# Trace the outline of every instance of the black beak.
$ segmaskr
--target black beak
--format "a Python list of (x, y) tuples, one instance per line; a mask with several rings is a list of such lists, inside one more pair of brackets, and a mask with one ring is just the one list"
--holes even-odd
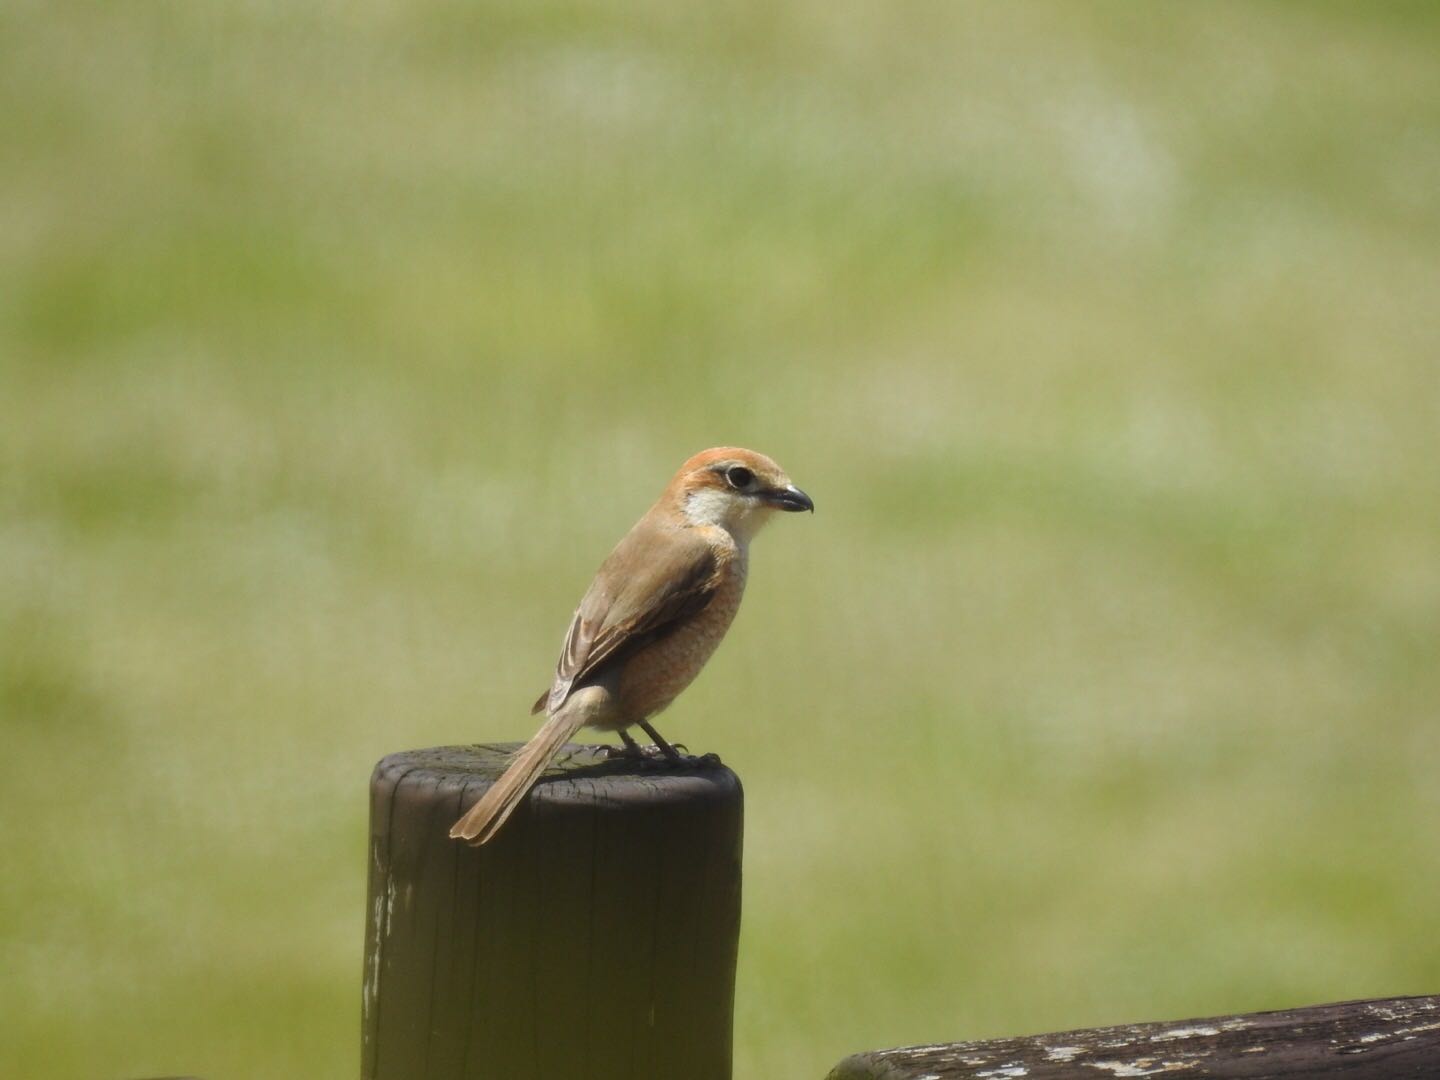
[(792, 485), (784, 488), (772, 489), (764, 492), (763, 497), (766, 502), (779, 509), (789, 512), (814, 511), (814, 503), (805, 492)]

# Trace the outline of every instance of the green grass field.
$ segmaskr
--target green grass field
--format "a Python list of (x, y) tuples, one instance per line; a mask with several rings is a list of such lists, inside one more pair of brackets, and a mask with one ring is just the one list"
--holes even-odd
[(727, 644), (661, 730), (736, 767), (747, 785), (746, 905), (737, 1006), (738, 1080), (814, 1079), (855, 1049), (1440, 989), (1440, 13), (1429, 4), (489, 3), (209, 4), (2, 0), (0, 21), (0, 1076), (52, 1080), (190, 1073), (213, 1080), (355, 1077), (369, 768), (396, 748), (526, 737), (573, 604), (602, 557), (688, 453), (720, 442), (775, 455), (817, 500), (816, 516), (779, 520), (758, 543), (747, 604)]

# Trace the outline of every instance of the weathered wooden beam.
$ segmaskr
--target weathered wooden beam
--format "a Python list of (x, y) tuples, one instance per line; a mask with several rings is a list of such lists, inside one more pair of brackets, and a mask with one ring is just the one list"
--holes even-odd
[(448, 827), (498, 777), (515, 745), (434, 748), (392, 755), (379, 762), (372, 778), (369, 895), (363, 998), (362, 1076), (367, 1080), (726, 1080), (731, 1076), (733, 994), (739, 923), (742, 793), (738, 778), (724, 767), (659, 771), (605, 758), (597, 747), (568, 747), (493, 841), (478, 849), (448, 839)]
[(1271, 1078), (1342, 1077), (1346, 1080), (1440, 1079), (1440, 997), (1430, 996), (1347, 1002), (1305, 1008), (1163, 1023), (1149, 1023), (1082, 1030), (1026, 1037), (911, 1047), (857, 1054), (839, 1063), (828, 1080), (1070, 1080), (1082, 1077)]

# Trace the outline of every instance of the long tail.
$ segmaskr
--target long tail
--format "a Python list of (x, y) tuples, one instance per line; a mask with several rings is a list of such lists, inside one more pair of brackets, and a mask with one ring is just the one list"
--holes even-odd
[(565, 743), (584, 725), (584, 712), (581, 708), (563, 708), (551, 717), (516, 755), (504, 773), (450, 830), (449, 837), (463, 840), (475, 847), (483, 844), (494, 836)]

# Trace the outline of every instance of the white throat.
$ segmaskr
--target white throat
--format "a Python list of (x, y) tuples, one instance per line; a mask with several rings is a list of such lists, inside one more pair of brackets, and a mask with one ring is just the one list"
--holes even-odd
[(715, 488), (705, 488), (691, 493), (686, 497), (683, 510), (687, 521), (693, 526), (711, 526), (721, 528), (731, 535), (742, 548), (747, 547), (750, 540), (772, 515), (773, 510), (756, 500), (737, 496)]

